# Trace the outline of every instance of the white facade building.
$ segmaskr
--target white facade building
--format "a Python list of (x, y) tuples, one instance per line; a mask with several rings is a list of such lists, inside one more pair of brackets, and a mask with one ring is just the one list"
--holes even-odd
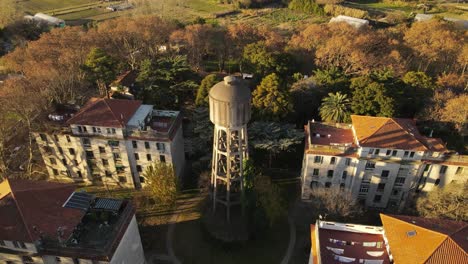
[(82, 192), (75, 192), (74, 185), (48, 182), (23, 180), (6, 180), (0, 184), (0, 250), (0, 263), (37, 263), (54, 264), (58, 263), (83, 264), (107, 263), (114, 264), (130, 263), (141, 264), (146, 263), (135, 214), (135, 209), (129, 201), (103, 198), (97, 198), (92, 195)]
[(418, 131), (413, 121), (409, 119), (374, 117), (352, 115), (352, 125), (342, 124), (330, 124), (311, 122), (305, 127), (306, 135), (306, 148), (304, 156), (302, 174), (302, 200), (309, 200), (314, 188), (329, 188), (336, 187), (350, 191), (354, 197), (366, 206), (398, 210), (402, 208), (410, 193), (422, 191), (429, 191), (436, 187), (442, 187), (453, 181), (464, 182), (468, 179), (468, 157), (450, 153), (440, 139), (424, 137)]
[(116, 185), (132, 188), (140, 188), (145, 181), (142, 174), (147, 166), (155, 162), (166, 162), (172, 164), (176, 175), (180, 178), (184, 170), (185, 158), (182, 130), (182, 119), (178, 111), (170, 111), (154, 110), (152, 105), (144, 105), (141, 101), (116, 99), (93, 98), (81, 109), (75, 115), (68, 111), (60, 111), (56, 114), (49, 115), (49, 120), (44, 127), (44, 131), (34, 133), (37, 142), (48, 171), (51, 178), (92, 184)]

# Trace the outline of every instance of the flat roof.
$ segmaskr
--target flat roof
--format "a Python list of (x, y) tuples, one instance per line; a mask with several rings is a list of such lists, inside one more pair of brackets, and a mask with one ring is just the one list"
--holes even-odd
[(145, 119), (148, 115), (152, 113), (153, 109), (153, 106), (151, 105), (144, 105), (144, 104), (140, 106), (132, 117), (128, 122), (127, 125), (129, 126), (138, 127), (141, 125), (145, 126)]
[[(318, 220), (316, 225), (311, 225), (311, 228), (316, 228), (317, 234), (315, 235), (312, 233), (312, 256), (319, 256), (321, 263), (356, 263), (379, 264), (384, 264), (391, 263), (386, 243), (384, 237), (382, 227), (347, 224), (335, 222), (323, 221)], [(313, 252), (315, 250), (319, 252)]]
[(331, 125), (323, 123), (311, 122), (309, 124), (309, 131), (310, 141), (312, 145), (345, 145), (354, 146), (354, 140), (353, 133), (351, 127)]

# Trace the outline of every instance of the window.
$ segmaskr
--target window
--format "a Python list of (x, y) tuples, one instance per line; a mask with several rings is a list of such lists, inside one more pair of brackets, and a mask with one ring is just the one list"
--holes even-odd
[(13, 244), (15, 248), (19, 248), (19, 245), (17, 241), (12, 241)]
[(101, 128), (98, 127), (97, 129), (97, 133), (101, 134), (102, 132), (101, 133)]
[(152, 159), (151, 154), (148, 154), (146, 155), (147, 161), (151, 161)]
[(70, 144), (71, 140), (70, 138), (67, 134), (66, 138), (67, 142), (69, 142)]
[(47, 142), (47, 136), (44, 134), (39, 134), (42, 141)]
[(457, 167), (457, 169), (455, 173), (456, 174), (461, 174), (463, 171), (463, 167)]
[(106, 153), (105, 147), (99, 146), (99, 153)]
[(318, 182), (316, 181), (311, 181), (310, 186), (311, 189), (318, 187)]
[(26, 249), (27, 248), (24, 242), (18, 242), (20, 246), (22, 249)]
[(399, 194), (399, 190), (398, 189), (394, 189), (393, 188), (392, 193), (393, 196), (397, 196)]
[(69, 151), (70, 155), (75, 155), (75, 150), (73, 148), (69, 148)]
[(145, 178), (141, 176), (139, 177), (140, 183), (145, 183)]
[(105, 172), (105, 176), (108, 177), (112, 177), (112, 173), (111, 172), (106, 170)]
[(367, 193), (369, 189), (369, 185), (365, 184), (366, 185), (362, 184), (361, 184), (359, 192), (362, 193)]
[(439, 172), (441, 174), (445, 174), (448, 167), (444, 165), (442, 165)]
[(63, 149), (60, 147), (58, 147), (58, 150), (60, 154), (63, 154)]
[(332, 178), (333, 176), (334, 171), (332, 170), (328, 170), (327, 175), (327, 177)]
[(135, 147), (135, 149), (139, 147), (138, 146), (137, 141), (132, 141), (132, 145), (134, 149)]
[(313, 171), (313, 176), (318, 176), (319, 174), (319, 169), (314, 168)]
[(87, 129), (84, 125), (82, 128), (83, 128), (83, 132), (87, 133)]
[(160, 162), (165, 163), (166, 161), (165, 155), (160, 155)]
[(63, 166), (64, 164), (66, 167), (67, 163), (67, 160), (66, 159), (62, 159)]
[(393, 150), (392, 152), (392, 156), (396, 156), (398, 151), (397, 150)]
[(88, 146), (90, 146), (90, 139), (86, 138), (83, 138), (82, 141), (83, 145)]
[(86, 151), (85, 153), (87, 158), (91, 158), (90, 159), (94, 158), (94, 153), (91, 151)]
[(345, 180), (347, 177), (347, 171), (343, 171), (342, 176), (342, 180)]
[(383, 170), (381, 174), (382, 179), (383, 178), (387, 178), (389, 175), (389, 170)]
[(321, 156), (315, 156), (314, 161), (314, 163), (322, 163), (323, 157)]
[(136, 165), (136, 168), (138, 172), (142, 172), (142, 168), (141, 165)]
[(55, 258), (56, 262), (61, 262), (61, 258), (59, 257), (57, 257)]
[(144, 142), (145, 147), (146, 149), (150, 149), (150, 145), (149, 142)]
[(75, 158), (73, 161), (74, 166), (78, 166), (78, 162)]
[(102, 159), (102, 163), (104, 166), (108, 166), (109, 164), (108, 160), (106, 159)]
[(3, 241), (5, 240), (0, 240), (0, 246), (6, 246), (5, 242)]
[(56, 134), (52, 135), (54, 136), (55, 141), (59, 141), (59, 139), (57, 135)]
[(391, 150), (387, 150), (386, 152), (386, 156), (389, 156), (391, 154)]
[(77, 258), (73, 258), (73, 264), (80, 264), (80, 260)]
[(330, 182), (326, 182), (325, 184), (325, 188), (330, 188), (332, 183)]
[(113, 153), (114, 160), (115, 159), (120, 159), (121, 158), (120, 153)]
[(413, 158), (415, 154), (415, 152), (410, 152), (410, 158)]
[(118, 178), (120, 183), (126, 183), (127, 181), (126, 177), (122, 176), (119, 176)]
[(336, 157), (332, 157), (330, 161), (330, 165), (332, 165), (336, 163)]
[(94, 133), (98, 132), (97, 131), (96, 127), (92, 127), (93, 134)]
[(341, 183), (340, 186), (340, 190), (344, 190), (345, 188), (345, 183)]
[(416, 235), (417, 234), (415, 230), (412, 230), (407, 232), (406, 231), (407, 237), (412, 237)]
[(408, 157), (409, 153), (409, 151), (404, 151), (404, 155), (402, 156), (407, 157)]
[(80, 133), (84, 132), (83, 131), (82, 127), (81, 126), (77, 126), (79, 134)]
[(59, 174), (58, 170), (56, 169), (52, 169), (53, 173), (53, 175), (58, 176)]
[(379, 183), (377, 187), (377, 191), (384, 191), (385, 187), (385, 183)]
[(109, 140), (108, 142), (108, 146), (109, 145), (112, 147), (118, 147), (119, 145), (119, 141), (113, 140)]
[(400, 186), (404, 184), (406, 179), (405, 177), (397, 177), (395, 181), (395, 185), (400, 185)]
[(109, 128), (106, 129), (107, 134), (110, 134), (111, 133), (111, 129)]
[(138, 153), (134, 153), (135, 160), (139, 160), (139, 154)]
[(438, 186), (440, 183), (440, 179), (436, 179), (436, 181), (434, 183), (435, 186)]
[(346, 158), (345, 163), (346, 166), (350, 166), (351, 162), (351, 159), (350, 158)]
[(57, 163), (55, 158), (50, 158), (50, 162), (52, 165), (56, 165)]
[(367, 170), (371, 170), (375, 168), (375, 163), (373, 162), (368, 161), (365, 166), (366, 171)]
[(115, 128), (111, 128), (112, 134), (116, 134), (116, 129)]
[(374, 149), (373, 148), (369, 149), (369, 150), (368, 154), (371, 155), (374, 153)]
[(378, 155), (379, 155), (380, 151), (380, 149), (375, 149), (375, 153), (373, 154)]
[(165, 144), (163, 143), (156, 143), (157, 150), (163, 152), (165, 151)]
[(381, 201), (382, 195), (375, 195), (374, 198), (374, 202), (375, 202), (377, 203)]
[(79, 178), (82, 178), (82, 174), (81, 171), (77, 171), (77, 174)]

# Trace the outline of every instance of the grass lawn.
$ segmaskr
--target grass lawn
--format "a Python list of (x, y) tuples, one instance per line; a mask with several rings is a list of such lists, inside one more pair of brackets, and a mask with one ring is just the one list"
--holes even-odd
[(22, 0), (24, 1), (19, 1), (19, 4), (25, 11), (33, 14), (38, 12), (42, 12), (53, 9), (58, 9), (72, 6), (76, 6), (85, 4), (89, 3), (93, 3), (98, 2), (95, 0)]
[(174, 238), (174, 249), (176, 255), (182, 263), (200, 264), (221, 263), (225, 264), (244, 263), (254, 263), (258, 264), (267, 263), (279, 263), (286, 251), (289, 240), (289, 228), (287, 222), (280, 224), (268, 232), (264, 237), (260, 238), (240, 244), (225, 246), (209, 237), (202, 229), (202, 225), (200, 220), (194, 220), (192, 221), (182, 222), (177, 224)]

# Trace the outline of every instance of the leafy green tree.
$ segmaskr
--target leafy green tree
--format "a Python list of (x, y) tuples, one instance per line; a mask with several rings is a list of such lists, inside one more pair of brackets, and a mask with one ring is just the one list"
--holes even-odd
[(292, 65), (295, 65), (294, 61), (293, 56), (285, 52), (271, 51), (270, 50), (265, 41), (259, 41), (254, 43), (248, 44), (244, 49), (243, 55), (243, 59), (248, 70), (251, 70), (261, 77), (263, 77), (270, 73), (276, 73), (282, 76), (288, 76), (292, 75), (295, 69)]
[(310, 14), (320, 15), (324, 15), (325, 14), (323, 8), (313, 0), (293, 0), (289, 2), (288, 7), (289, 9), (298, 11)]
[(335, 94), (329, 92), (328, 97), (323, 99), (319, 110), (322, 120), (329, 122), (341, 123), (349, 121), (349, 111), (351, 103), (349, 99), (346, 94), (342, 94), (338, 92)]
[(301, 126), (310, 120), (318, 115), (318, 109), (321, 103), (321, 99), (327, 94), (327, 90), (321, 86), (318, 86), (316, 82), (312, 77), (307, 79), (303, 79), (293, 84), (290, 89), (290, 93), (292, 98), (294, 113), (296, 117), (296, 121), (297, 125)]
[(340, 70), (336, 67), (331, 67), (328, 69), (319, 69), (315, 70), (312, 77), (318, 85), (322, 87), (330, 92), (335, 92), (339, 91), (343, 92), (347, 90), (350, 84), (349, 78)]
[(256, 109), (261, 117), (265, 119), (279, 120), (285, 116), (292, 111), (292, 105), (290, 95), (289, 93), (282, 84), (277, 74), (273, 73), (264, 78), (260, 84), (253, 93), (253, 104)]
[(468, 221), (468, 183), (451, 183), (442, 188), (436, 188), (436, 189), (424, 194), (417, 198), (416, 204), (416, 208), (419, 214), (425, 217), (438, 218), (442, 218), (460, 221)]
[(210, 89), (217, 83), (221, 80), (216, 74), (208, 74), (202, 81), (198, 89), (196, 98), (195, 102), (197, 106), (207, 106), (209, 102), (209, 97), (208, 97)]
[(197, 86), (195, 81), (197, 78), (189, 66), (185, 56), (171, 56), (167, 57), (163, 57), (156, 60), (151, 60), (149, 59), (143, 60), (140, 66), (140, 72), (137, 78), (137, 82), (144, 88), (140, 97), (146, 101), (144, 102), (155, 104), (162, 108), (175, 108), (178, 102), (180, 102), (193, 96), (193, 92)]
[(249, 127), (249, 140), (254, 149), (263, 150), (268, 153), (268, 166), (272, 167), (273, 158), (280, 153), (296, 151), (294, 147), (301, 143), (304, 137), (303, 133), (295, 129), (293, 125), (289, 124), (274, 122), (266, 122), (258, 121), (256, 122), (252, 122)]
[(103, 50), (99, 48), (92, 48), (88, 55), (84, 64), (84, 68), (88, 75), (89, 81), (96, 82), (101, 92), (102, 93), (106, 94), (107, 90), (106, 85), (115, 79), (117, 71), (117, 62)]
[(362, 115), (379, 116), (392, 117), (394, 114), (395, 103), (392, 97), (387, 96), (387, 90), (383, 84), (372, 80), (371, 78), (365, 76), (351, 79), (352, 99), (351, 108), (353, 113)]
[(178, 181), (173, 168), (171, 164), (159, 162), (155, 162), (151, 165), (146, 167), (145, 172), (144, 170), (143, 175), (146, 179), (147, 186), (146, 187), (156, 201), (157, 202), (166, 205), (173, 205), (176, 201), (178, 193)]
[(402, 79), (404, 83), (411, 87), (419, 89), (435, 89), (436, 87), (431, 77), (429, 77), (426, 73), (422, 72), (420, 72), (410, 71), (406, 73)]

